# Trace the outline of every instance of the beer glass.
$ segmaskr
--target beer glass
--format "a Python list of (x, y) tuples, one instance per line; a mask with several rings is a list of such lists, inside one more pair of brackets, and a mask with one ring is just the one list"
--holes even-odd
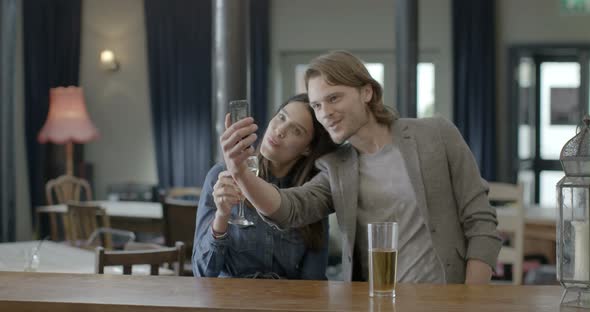
[(380, 296), (384, 296), (395, 297), (397, 262), (398, 240), (398, 224), (395, 222), (381, 222), (377, 223), (368, 223), (368, 242), (369, 264), (369, 293), (371, 297)]

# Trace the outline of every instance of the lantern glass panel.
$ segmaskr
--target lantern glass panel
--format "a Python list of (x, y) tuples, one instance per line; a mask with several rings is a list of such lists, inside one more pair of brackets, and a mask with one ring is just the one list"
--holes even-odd
[(557, 191), (560, 210), (560, 217), (557, 230), (558, 238), (557, 246), (558, 252), (558, 261), (557, 268), (559, 281), (566, 287), (590, 285), (590, 234), (589, 230), (590, 186), (590, 177), (570, 177), (566, 176), (557, 184)]

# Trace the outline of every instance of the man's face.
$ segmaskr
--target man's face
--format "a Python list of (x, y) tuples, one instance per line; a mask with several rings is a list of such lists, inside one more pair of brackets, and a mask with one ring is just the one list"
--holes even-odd
[(369, 85), (360, 89), (341, 85), (332, 86), (327, 83), (322, 75), (311, 78), (308, 82), (308, 93), (311, 106), (314, 110), (316, 117), (328, 132), (335, 143), (340, 144), (356, 134), (358, 130), (369, 122), (369, 112), (366, 104), (371, 98), (372, 94), (372, 90)]

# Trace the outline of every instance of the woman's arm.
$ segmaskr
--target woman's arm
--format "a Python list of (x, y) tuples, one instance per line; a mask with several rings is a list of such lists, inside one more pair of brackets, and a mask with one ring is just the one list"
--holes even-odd
[[(214, 186), (218, 181), (218, 176), (224, 168), (219, 164), (210, 169), (205, 180), (199, 202), (198, 208), (192, 258), (194, 276), (201, 277), (217, 277), (223, 269), (225, 265), (225, 260), (226, 250), (231, 240), (226, 233), (227, 229), (227, 221), (229, 214), (223, 209), (218, 209), (213, 194), (221, 188), (217, 183), (218, 190), (214, 190)], [(230, 199), (228, 199), (227, 205), (230, 205)]]
[(477, 164), (469, 148), (456, 127), (451, 123), (442, 118), (438, 118), (439, 126), (439, 132), (444, 142), (450, 169), (452, 185), (457, 204), (459, 218), (468, 242), (467, 249), (466, 283), (482, 283), (489, 282), (492, 268), (495, 266), (501, 243), (497, 230), (497, 221), (495, 209), (491, 206), (487, 195), (488, 187), (481, 177)]

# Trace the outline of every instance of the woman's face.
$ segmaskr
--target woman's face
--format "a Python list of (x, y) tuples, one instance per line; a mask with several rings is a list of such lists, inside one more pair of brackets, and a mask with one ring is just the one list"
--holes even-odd
[(275, 115), (270, 122), (266, 131), (262, 142), (260, 151), (263, 156), (272, 162), (275, 166), (279, 166), (293, 164), (302, 156), (308, 155), (311, 149), (310, 144), (313, 137), (313, 118), (308, 108), (308, 104), (301, 102), (290, 102)]

